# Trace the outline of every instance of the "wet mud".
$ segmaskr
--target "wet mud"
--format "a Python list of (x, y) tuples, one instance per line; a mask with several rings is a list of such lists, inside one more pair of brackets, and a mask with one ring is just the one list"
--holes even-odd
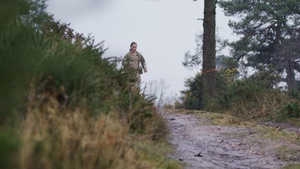
[[(185, 114), (173, 113), (165, 111), (160, 111), (160, 113), (167, 123), (169, 128), (170, 136), (169, 140), (175, 150), (170, 156), (172, 158), (183, 162), (187, 164), (185, 168), (188, 169), (276, 169), (280, 168), (289, 163), (280, 159), (276, 155), (276, 149), (281, 146), (289, 143), (267, 140), (269, 139), (261, 138), (259, 136), (253, 128), (248, 128), (229, 126), (220, 126), (210, 125), (205, 117), (197, 116), (194, 114)], [(300, 150), (300, 146), (294, 145)]]

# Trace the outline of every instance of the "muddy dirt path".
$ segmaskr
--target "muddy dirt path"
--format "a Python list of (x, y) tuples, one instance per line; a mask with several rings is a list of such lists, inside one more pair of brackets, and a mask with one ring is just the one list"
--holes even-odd
[[(281, 160), (276, 156), (275, 149), (287, 143), (281, 142), (277, 142), (266, 139), (260, 138), (254, 129), (250, 128), (246, 128), (229, 126), (222, 126), (208, 125), (206, 117), (197, 116), (194, 114), (184, 114), (172, 113), (161, 109), (160, 113), (167, 123), (170, 131), (170, 143), (174, 146), (175, 152), (170, 157), (176, 160), (182, 161), (187, 164), (186, 169), (273, 169), (282, 168), (287, 162)], [(299, 146), (293, 145), (294, 146), (300, 150)]]

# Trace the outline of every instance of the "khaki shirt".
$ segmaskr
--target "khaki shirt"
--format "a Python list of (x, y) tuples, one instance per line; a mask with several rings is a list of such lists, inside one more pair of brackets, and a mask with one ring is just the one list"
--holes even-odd
[(137, 54), (134, 54), (130, 52), (128, 52), (124, 57), (123, 62), (122, 60), (122, 64), (123, 66), (128, 68), (128, 67), (138, 70), (140, 67), (141, 65), (144, 70), (148, 68), (147, 67), (146, 62), (143, 56), (138, 52), (135, 53)]

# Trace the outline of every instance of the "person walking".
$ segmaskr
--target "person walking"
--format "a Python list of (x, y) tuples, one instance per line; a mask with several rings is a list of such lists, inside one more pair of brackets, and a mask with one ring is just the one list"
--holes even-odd
[(141, 74), (143, 74), (143, 70), (146, 74), (147, 70), (148, 72), (146, 62), (142, 54), (137, 51), (137, 44), (136, 42), (132, 42), (130, 45), (130, 47), (129, 51), (124, 57), (122, 61), (122, 64), (125, 69), (129, 74), (130, 77), (130, 81), (135, 84), (136, 87), (140, 87), (139, 86), (141, 82)]

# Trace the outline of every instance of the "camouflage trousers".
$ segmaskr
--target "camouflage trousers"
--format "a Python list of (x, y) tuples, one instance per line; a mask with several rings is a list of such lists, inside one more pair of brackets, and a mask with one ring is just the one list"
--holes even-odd
[(135, 73), (133, 73), (131, 77), (130, 83), (132, 86), (132, 90), (135, 90), (133, 91), (138, 90), (139, 92), (141, 81), (141, 74), (140, 76), (139, 72)]

